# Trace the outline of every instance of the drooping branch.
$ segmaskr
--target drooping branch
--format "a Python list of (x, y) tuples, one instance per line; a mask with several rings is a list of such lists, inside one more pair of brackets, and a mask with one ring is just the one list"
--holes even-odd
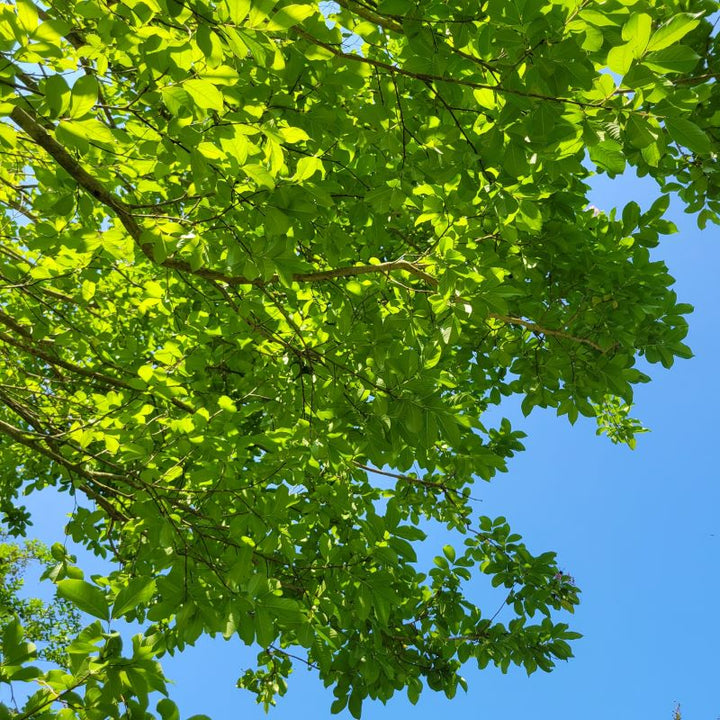
[(13, 338), (4, 333), (0, 333), (0, 341), (24, 351), (42, 360), (50, 365), (58, 366), (77, 374), (113, 387), (128, 388), (129, 386), (121, 380), (69, 363), (46, 352), (41, 349)]
[[(77, 161), (28, 111), (15, 107), (10, 115), (11, 119), (30, 136), (33, 141), (42, 148), (87, 192), (108, 208), (114, 212), (142, 252), (153, 263), (175, 270), (199, 276), (209, 280), (233, 286), (244, 285), (265, 286), (281, 282), (276, 274), (267, 280), (227, 274), (206, 268), (194, 268), (187, 262), (173, 257), (157, 262), (152, 245), (142, 239), (143, 229), (133, 214), (131, 207), (109, 190)], [(372, 265), (361, 265), (303, 273), (293, 273), (292, 280), (300, 283), (319, 282), (368, 274), (385, 274), (396, 271), (405, 271), (433, 286), (437, 284), (436, 280), (423, 270), (423, 266), (404, 260), (398, 260)]]
[(460, 494), (458, 490), (449, 487), (444, 483), (435, 481), (431, 481), (421, 478), (411, 477), (405, 474), (400, 474), (382, 470), (358, 462), (354, 462), (355, 466), (370, 473), (391, 478), (412, 484), (418, 484), (425, 487), (438, 489), (444, 492), (450, 492)]
[(10, 199), (5, 198), (1, 202), (13, 210), (23, 215), (32, 222), (38, 222), (39, 218), (35, 215), (28, 209), (23, 206), (19, 203)]

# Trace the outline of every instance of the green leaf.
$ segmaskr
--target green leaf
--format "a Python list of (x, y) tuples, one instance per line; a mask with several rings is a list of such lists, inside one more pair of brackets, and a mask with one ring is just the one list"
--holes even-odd
[(531, 231), (538, 232), (542, 229), (543, 222), (540, 210), (537, 205), (524, 198), (519, 201), (519, 212), (521, 221), (525, 228)]
[(615, 174), (620, 174), (625, 170), (626, 160), (620, 144), (614, 141), (607, 140), (591, 147), (589, 152), (591, 160), (601, 168)]
[(285, 235), (291, 226), (292, 224), (290, 218), (276, 208), (269, 208), (267, 211), (265, 221), (265, 229), (269, 236), (278, 236)]
[(189, 95), (197, 106), (204, 110), (212, 109), (220, 112), (223, 108), (223, 94), (210, 81), (201, 79), (189, 79), (182, 82), (182, 87)]
[(353, 718), (357, 720), (361, 719), (362, 711), (362, 697), (361, 693), (354, 689), (348, 700), (348, 709)]
[(262, 165), (253, 163), (253, 164), (244, 165), (242, 169), (245, 174), (257, 183), (258, 186), (267, 188), (272, 190), (275, 186), (274, 179), (267, 169)]
[(162, 719), (163, 720), (180, 720), (180, 715), (178, 707), (173, 701), (168, 698), (162, 698), (157, 703), (156, 708)]
[(514, 177), (519, 177), (526, 174), (529, 170), (529, 165), (527, 161), (527, 157), (525, 151), (519, 143), (511, 141), (505, 150), (502, 167), (505, 171)]
[(648, 51), (656, 51), (665, 49), (672, 45), (681, 39), (696, 27), (697, 27), (700, 21), (700, 16), (687, 13), (682, 13), (675, 16), (655, 31), (650, 39), (648, 46)]
[(689, 73), (694, 69), (700, 59), (696, 52), (690, 47), (685, 45), (676, 45), (660, 51), (649, 53), (642, 61), (645, 66), (656, 72), (663, 73)]
[(633, 13), (623, 27), (622, 33), (622, 37), (633, 50), (634, 57), (641, 57), (647, 49), (652, 29), (652, 17), (646, 13)]
[(609, 27), (618, 27), (618, 21), (616, 16), (610, 15), (594, 9), (588, 8), (580, 11), (579, 15), (580, 17), (593, 25), (604, 28)]
[(278, 135), (286, 142), (291, 143), (295, 143), (309, 140), (310, 138), (305, 130), (295, 127), (282, 127), (277, 130)]
[(251, 0), (224, 0), (228, 10), (232, 22), (239, 25), (244, 21), (248, 14), (251, 6)]
[(658, 135), (650, 125), (647, 120), (637, 115), (632, 114), (629, 118), (626, 127), (626, 131), (629, 142), (636, 148), (644, 148), (656, 141)]
[(712, 147), (711, 142), (707, 134), (693, 122), (685, 118), (677, 117), (667, 117), (664, 121), (665, 126), (671, 138), (677, 143), (689, 149), (695, 153), (702, 154), (706, 154), (710, 152)]
[(155, 580), (141, 577), (129, 580), (127, 585), (118, 593), (113, 604), (111, 618), (119, 618), (140, 605), (146, 604), (152, 597), (155, 592), (156, 586)]
[(209, 81), (214, 85), (231, 86), (235, 84), (239, 78), (238, 72), (232, 67), (223, 64), (215, 67), (209, 67), (203, 70), (199, 73), (200, 77)]
[(608, 67), (614, 72), (620, 75), (625, 75), (628, 71), (635, 57), (633, 45), (629, 44), (614, 47), (608, 52), (607, 63)]
[(237, 408), (235, 404), (232, 399), (226, 396), (220, 396), (218, 399), (218, 406), (222, 409), (228, 412), (237, 412)]
[(473, 95), (478, 104), (482, 107), (492, 110), (496, 108), (497, 104), (497, 100), (496, 91), (486, 88), (478, 89), (473, 91)]
[(269, 647), (275, 637), (274, 625), (270, 613), (261, 607), (256, 610), (255, 619), (255, 631), (257, 642), (261, 647), (265, 648)]
[(62, 75), (57, 74), (53, 74), (45, 80), (43, 87), (45, 95), (45, 101), (52, 116), (57, 117), (63, 114), (68, 108), (70, 104), (71, 94), (70, 88)]
[(183, 88), (176, 86), (166, 86), (161, 89), (161, 95), (166, 106), (173, 115), (181, 115), (183, 110), (189, 109), (192, 105), (190, 94)]
[(266, 26), (266, 30), (271, 32), (288, 30), (291, 27), (300, 23), (315, 13), (315, 9), (313, 5), (309, 4), (304, 5), (296, 4), (292, 4), (284, 7), (273, 15), (268, 21)]
[(330, 709), (331, 714), (338, 714), (347, 707), (347, 696), (342, 696), (344, 697), (336, 698), (332, 703)]
[(17, 618), (13, 618), (3, 629), (2, 634), (2, 644), (1, 648), (3, 665), (5, 666), (20, 665), (28, 660), (33, 659), (36, 653), (35, 646), (31, 643), (25, 641), (24, 630), (20, 622)]
[(115, 144), (115, 138), (111, 129), (95, 118), (89, 118), (84, 120), (72, 120), (62, 121), (58, 126), (61, 135), (62, 133), (73, 135), (78, 141), (89, 141), (102, 144), (111, 145)]
[(317, 172), (324, 174), (324, 169), (322, 161), (316, 157), (302, 157), (297, 164), (296, 171), (292, 179), (296, 182), (302, 182), (312, 177)]
[(56, 585), (59, 596), (70, 601), (81, 611), (103, 620), (109, 619), (109, 607), (105, 593), (97, 587), (83, 580), (77, 579), (65, 579), (59, 581)]
[(16, 0), (15, 5), (16, 5), (18, 20), (21, 28), (28, 32), (32, 32), (36, 29), (38, 22), (38, 13), (36, 8), (30, 0)]
[(624, 208), (622, 212), (623, 230), (626, 233), (632, 232), (637, 226), (641, 213), (640, 207), (636, 201), (630, 201)]
[(73, 119), (79, 119), (87, 115), (94, 106), (98, 99), (98, 91), (99, 87), (96, 78), (92, 75), (82, 75), (74, 84), (72, 88), (68, 116)]

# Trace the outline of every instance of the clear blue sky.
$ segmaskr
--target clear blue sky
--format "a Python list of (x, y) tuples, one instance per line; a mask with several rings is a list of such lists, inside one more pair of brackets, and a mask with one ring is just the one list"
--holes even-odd
[[(427, 690), (414, 708), (400, 695), (387, 705), (365, 703), (363, 717), (372, 720), (422, 720), (451, 712), (455, 717), (501, 720), (606, 720), (613, 717), (669, 720), (676, 700), (682, 704), (683, 720), (715, 720), (720, 714), (720, 684), (717, 679), (720, 636), (717, 609), (720, 592), (720, 491), (715, 456), (720, 384), (716, 376), (719, 356), (720, 242), (715, 225), (701, 234), (676, 203), (669, 213), (681, 232), (664, 240), (655, 256), (666, 261), (677, 280), (676, 289), (682, 301), (694, 304), (689, 342), (697, 357), (679, 363), (670, 371), (652, 367), (653, 382), (636, 392), (636, 414), (653, 432), (641, 436), (634, 452), (595, 435), (595, 423), (579, 421), (575, 428), (550, 413), (536, 412), (524, 419), (513, 403), (505, 412), (527, 434), (526, 451), (512, 461), (509, 473), (475, 488), (479, 514), (505, 515), (534, 551), (556, 550), (565, 571), (574, 576), (583, 592), (581, 606), (570, 623), (586, 636), (575, 644), (576, 657), (550, 674), (527, 675), (516, 669), (503, 676), (499, 671), (466, 669), (470, 690), (450, 701)], [(265, 715), (250, 695), (234, 688), (235, 681), (255, 655), (238, 644), (206, 640), (179, 656), (163, 660), (183, 717), (202, 712), (217, 720), (234, 717), (261, 718)], [(269, 714), (270, 720), (349, 718), (349, 713), (330, 716), (331, 697), (313, 672), (297, 667), (288, 693)], [(646, 209), (656, 194), (651, 181), (596, 179), (592, 202), (604, 211), (635, 198)], [(55, 498), (34, 498), (36, 535), (54, 542), (60, 523)]]

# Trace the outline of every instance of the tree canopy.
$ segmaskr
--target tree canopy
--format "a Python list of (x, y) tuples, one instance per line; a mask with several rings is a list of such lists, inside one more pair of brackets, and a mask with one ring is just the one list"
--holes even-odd
[[(674, 192), (702, 225), (720, 220), (718, 41), (712, 29), (717, 0), (452, 0), (342, 0), (331, 3), (258, 0), (18, 0), (0, 6), (0, 494), (6, 527), (21, 535), (30, 520), (20, 496), (50, 486), (76, 499), (67, 534), (109, 562), (107, 576), (88, 578), (60, 543), (51, 549), (56, 563), (46, 574), (62, 597), (95, 619), (67, 646), (68, 666), (47, 670), (33, 665), (32, 638), (17, 619), (3, 622), (1, 683), (27, 681), (36, 689), (23, 707), (0, 704), (0, 718), (178, 718), (170, 698), (157, 659), (191, 645), (202, 635), (236, 637), (259, 648), (258, 664), (238, 680), (266, 705), (282, 694), (293, 663), (309, 664), (336, 694), (332, 709), (359, 716), (365, 698), (385, 700), (401, 689), (415, 702), (424, 686), (454, 695), (465, 662), (547, 670), (571, 656), (572, 631), (561, 615), (576, 606), (579, 591), (551, 552), (533, 555), (503, 519), (479, 516), (472, 495), (519, 451), (523, 434), (485, 414), (509, 396), (521, 396), (523, 412), (552, 407), (560, 417), (597, 417), (599, 431), (630, 445), (642, 427), (628, 415), (635, 385), (650, 380), (637, 359), (668, 366), (685, 356), (688, 305), (678, 301), (666, 266), (649, 252), (674, 227), (663, 215)], [(592, 173), (622, 174), (628, 167), (657, 181), (657, 200), (645, 211), (633, 200), (606, 214), (587, 204)], [(427, 569), (417, 558), (417, 548), (435, 523), (455, 534)], [(504, 610), (480, 606), (482, 576), (505, 593)], [(142, 630), (123, 651), (124, 620), (137, 622)]]

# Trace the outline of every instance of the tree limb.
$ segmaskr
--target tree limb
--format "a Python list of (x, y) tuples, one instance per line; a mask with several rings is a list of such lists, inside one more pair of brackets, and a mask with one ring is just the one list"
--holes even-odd
[[(134, 216), (130, 207), (107, 188), (92, 175), (54, 138), (42, 126), (35, 117), (21, 108), (15, 107), (10, 115), (13, 121), (28, 134), (35, 143), (41, 147), (88, 193), (114, 212), (142, 252), (154, 264), (199, 276), (211, 281), (222, 282), (230, 286), (247, 285), (262, 286), (279, 283), (280, 279), (276, 274), (267, 280), (231, 275), (205, 268), (192, 268), (188, 262), (174, 258), (167, 258), (159, 263), (155, 258), (152, 245), (142, 239), (143, 229)], [(324, 281), (367, 274), (386, 274), (393, 271), (406, 271), (434, 286), (438, 282), (423, 270), (421, 266), (402, 259), (373, 265), (362, 265), (305, 273), (293, 273), (292, 280), (299, 283)]]
[(508, 324), (521, 326), (536, 333), (562, 338), (586, 345), (604, 354), (613, 347), (604, 348), (593, 341), (586, 338), (574, 336), (564, 331), (549, 329), (527, 320), (521, 318), (490, 313), (488, 316)]

